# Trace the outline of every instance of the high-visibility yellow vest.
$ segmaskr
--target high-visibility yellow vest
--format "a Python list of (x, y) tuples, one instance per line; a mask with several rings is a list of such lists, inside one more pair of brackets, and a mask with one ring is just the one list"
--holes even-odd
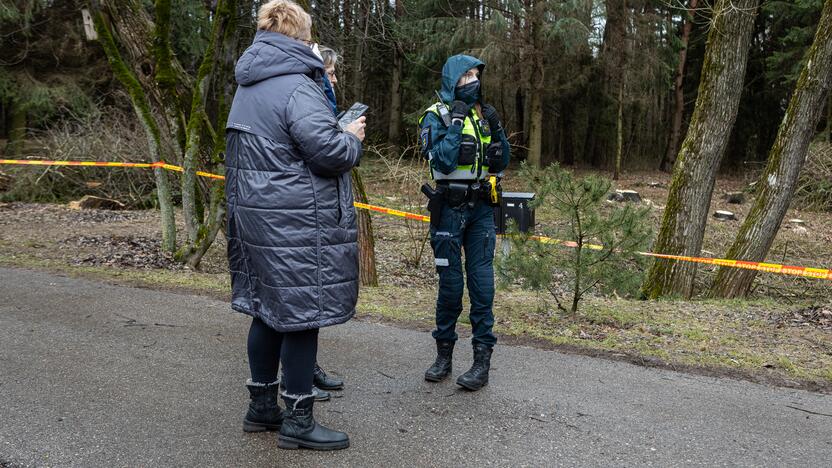
[[(430, 164), (431, 177), (435, 180), (482, 180), (488, 178), (488, 169), (486, 155), (486, 150), (491, 141), (491, 134), (484, 135), (483, 125), (487, 128), (487, 122), (478, 118), (473, 107), (464, 120), (462, 131), (463, 144), (476, 144), (476, 156), (471, 164), (458, 164), (455, 170), (448, 175), (434, 169)], [(438, 110), (442, 103), (436, 103), (427, 109), (419, 120), (420, 126), (428, 112), (432, 112), (441, 118)], [(427, 156), (432, 159), (432, 155)]]

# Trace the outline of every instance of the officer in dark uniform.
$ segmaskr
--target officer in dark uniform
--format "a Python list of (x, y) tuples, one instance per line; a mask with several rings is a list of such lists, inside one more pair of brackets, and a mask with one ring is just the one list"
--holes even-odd
[(480, 81), (485, 64), (476, 58), (465, 55), (455, 55), (448, 59), (443, 68), (440, 101), (428, 108), (420, 119), (420, 140), (423, 153), (430, 162), (431, 175), (436, 184), (436, 189), (426, 184), (422, 189), (429, 199), (431, 244), (434, 252), (436, 268), (439, 275), (439, 288), (436, 306), (436, 329), (432, 332), (437, 346), (437, 358), (425, 374), (426, 381), (439, 382), (451, 373), (453, 348), (458, 337), (455, 328), (462, 306), (464, 287), (462, 253), (465, 253), (465, 271), (471, 305), (470, 315), (474, 361), (473, 366), (456, 380), (458, 385), (470, 390), (477, 390), (488, 383), (490, 359), (497, 338), (492, 333), (493, 322), (495, 226), (492, 207), (499, 203), (499, 178), (510, 160), (510, 146), (496, 110), (483, 102)]

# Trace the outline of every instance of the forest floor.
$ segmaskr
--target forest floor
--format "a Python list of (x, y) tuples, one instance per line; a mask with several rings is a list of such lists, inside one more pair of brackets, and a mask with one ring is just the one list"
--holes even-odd
[[(509, 287), (498, 288), (495, 304), (496, 330), (502, 341), (712, 375), (725, 376), (832, 393), (832, 288), (828, 282), (760, 273), (751, 299), (723, 301), (709, 299), (645, 301), (616, 297), (588, 296), (575, 316), (559, 312), (545, 295)], [(73, 210), (61, 204), (0, 203), (0, 264), (96, 278), (118, 283), (163, 290), (185, 290), (227, 300), (229, 289), (224, 239), (220, 236), (198, 272), (188, 270), (161, 251), (158, 212), (150, 211)], [(394, 323), (403, 327), (429, 330), (432, 326), (436, 281), (425, 223), (373, 214), (380, 287), (362, 289), (358, 309), (359, 319)], [(791, 210), (786, 219), (801, 218), (805, 224), (784, 223), (767, 260), (792, 265), (829, 268), (832, 263), (832, 214)], [(370, 203), (422, 213), (424, 202), (418, 191), (424, 173), (417, 163), (368, 157), (361, 163)], [(669, 175), (653, 172), (635, 172), (626, 174), (614, 187), (639, 191), (657, 226), (666, 197)], [(740, 205), (725, 203), (723, 193), (745, 190), (753, 174), (719, 178), (711, 209), (730, 209), (741, 221), (751, 207), (751, 199)], [(740, 221), (721, 222), (709, 218), (703, 255), (722, 256), (740, 226)], [(509, 171), (504, 184), (505, 190), (525, 191), (529, 189)], [(713, 277), (714, 269), (702, 267), (697, 282), (702, 290)], [(537, 213), (538, 223), (552, 222), (545, 211)], [(463, 336), (470, 334), (466, 317), (461, 318)]]

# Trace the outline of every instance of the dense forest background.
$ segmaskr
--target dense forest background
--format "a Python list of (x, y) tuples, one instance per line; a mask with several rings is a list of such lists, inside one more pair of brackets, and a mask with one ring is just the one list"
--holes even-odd
[[(670, 169), (695, 103), (712, 10), (710, 0), (459, 0), (320, 0), (302, 2), (313, 16), (316, 40), (340, 52), (337, 93), (342, 108), (357, 100), (369, 104), (370, 141), (396, 152), (414, 150), (417, 117), (433, 100), (443, 62), (450, 55), (463, 52), (478, 56), (488, 64), (483, 78), (485, 96), (502, 114), (518, 156), (544, 165), (552, 161), (607, 170), (614, 168), (620, 132), (622, 166), (627, 169)], [(63, 121), (98, 115), (103, 126), (114, 109), (131, 110), (130, 100), (112, 72), (99, 40), (88, 40), (82, 11), (88, 3), (76, 0), (4, 0), (0, 5), (0, 135), (7, 140), (6, 155), (20, 154), (27, 135)], [(764, 162), (786, 109), (823, 5), (823, 0), (766, 0), (756, 18), (738, 117), (722, 164), (723, 170), (740, 170)], [(171, 49), (187, 75), (196, 76), (209, 42), (217, 2), (208, 1), (170, 0)], [(240, 50), (250, 43), (258, 1), (236, 2)], [(819, 127), (830, 138), (829, 104)], [(151, 18), (159, 2), (142, 2)]]

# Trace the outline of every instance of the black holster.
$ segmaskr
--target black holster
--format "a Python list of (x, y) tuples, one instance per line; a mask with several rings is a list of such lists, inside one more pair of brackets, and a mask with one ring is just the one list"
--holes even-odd
[(421, 188), (422, 193), (425, 194), (428, 199), (427, 208), (430, 214), (431, 221), (430, 222), (432, 228), (437, 229), (439, 225), (443, 200), (445, 196), (445, 187), (438, 185), (434, 190), (429, 184), (425, 183)]

